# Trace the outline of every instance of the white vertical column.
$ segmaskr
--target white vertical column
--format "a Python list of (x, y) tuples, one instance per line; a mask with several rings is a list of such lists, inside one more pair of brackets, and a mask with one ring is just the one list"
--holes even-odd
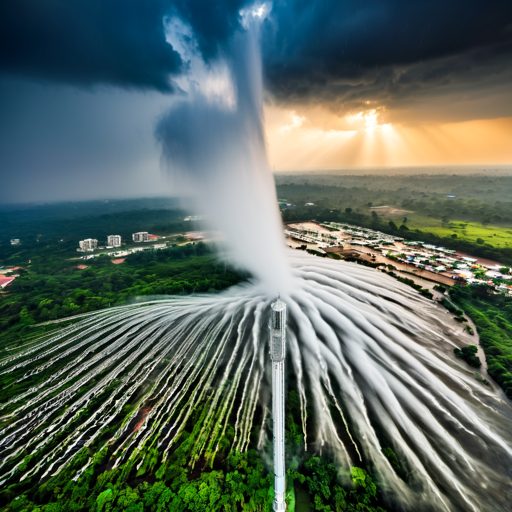
[(286, 488), (285, 469), (285, 437), (284, 433), (285, 403), (284, 369), (286, 333), (286, 304), (278, 299), (271, 305), (272, 311), (271, 316), (270, 333), (271, 337), (270, 344), (270, 351), (272, 362), (272, 405), (273, 427), (273, 438), (274, 482), (274, 494), (275, 496), (273, 505), (274, 511), (286, 511), (285, 492)]

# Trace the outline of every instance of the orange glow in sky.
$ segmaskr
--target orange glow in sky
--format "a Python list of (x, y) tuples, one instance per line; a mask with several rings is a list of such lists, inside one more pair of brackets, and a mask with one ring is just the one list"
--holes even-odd
[(432, 122), (414, 125), (388, 121), (389, 116), (385, 109), (372, 107), (340, 116), (327, 112), (319, 107), (300, 110), (288, 110), (274, 106), (268, 106), (265, 111), (267, 140), (270, 164), (276, 170), (304, 170), (381, 167), (444, 165), (512, 164), (512, 118), (505, 118), (456, 122)]

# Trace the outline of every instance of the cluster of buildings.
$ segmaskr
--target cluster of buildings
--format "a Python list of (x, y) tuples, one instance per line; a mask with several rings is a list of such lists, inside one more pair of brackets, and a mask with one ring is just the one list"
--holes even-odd
[(160, 237), (157, 235), (152, 234), (147, 232), (137, 232), (132, 234), (132, 238), (133, 242), (137, 243), (146, 242), (153, 242), (158, 241)]
[(512, 276), (509, 268), (497, 263), (459, 254), (455, 251), (417, 241), (406, 241), (399, 247), (388, 249), (384, 254), (389, 258), (415, 268), (447, 276), (455, 281), (460, 281), (470, 284), (487, 285), (499, 291), (512, 295)]
[[(136, 244), (142, 245), (121, 248), (122, 242), (121, 236), (117, 235), (109, 235), (107, 238), (107, 247), (99, 247), (97, 239), (87, 239), (79, 242), (80, 247), (78, 251), (87, 253), (80, 257), (81, 260), (90, 260), (102, 256), (106, 256), (114, 258), (111, 263), (120, 264), (124, 262), (126, 256), (147, 250), (161, 250), (177, 243), (194, 243), (198, 241), (204, 240), (204, 234), (200, 232), (189, 232), (182, 234), (175, 234), (168, 236), (160, 236), (151, 234), (147, 232), (137, 232), (132, 234), (132, 241)], [(162, 238), (162, 243), (152, 243), (142, 244), (145, 242), (156, 242)], [(77, 269), (88, 268), (83, 265), (76, 265)]]
[[(100, 247), (97, 239), (89, 238), (79, 241), (79, 247), (77, 250), (80, 252), (92, 252), (98, 249), (106, 248), (107, 249), (118, 248), (122, 246), (122, 237), (119, 235), (107, 235), (106, 247)], [(137, 232), (132, 234), (132, 240), (134, 243), (153, 242), (159, 239), (159, 237), (148, 232)]]
[[(92, 252), (99, 248), (97, 239), (88, 238), (83, 240), (79, 241), (79, 247), (77, 250), (81, 252)], [(107, 237), (106, 248), (114, 248), (121, 247), (122, 243), (122, 239), (120, 235), (108, 235)]]
[(292, 224), (288, 225), (285, 229), (285, 236), (308, 243), (316, 244), (318, 249), (327, 249), (335, 247), (343, 247), (348, 243), (354, 246), (363, 246), (390, 245), (403, 239), (377, 231), (352, 225), (329, 222), (318, 224), (314, 222), (306, 222), (308, 223)]
[(89, 238), (88, 239), (80, 240), (79, 243), (79, 248), (78, 250), (82, 252), (91, 252), (98, 248), (98, 240)]
[[(79, 247), (77, 250), (81, 252), (92, 252), (99, 248), (97, 239), (87, 238), (89, 239), (79, 240)], [(121, 235), (108, 235), (107, 240), (106, 247), (109, 248), (120, 247), (122, 243)]]
[(309, 249), (322, 253), (336, 253), (341, 256), (361, 260), (375, 264), (392, 265), (401, 273), (440, 284), (452, 285), (458, 282), (470, 284), (480, 284), (488, 286), (499, 292), (512, 295), (512, 276), (510, 269), (498, 263), (461, 254), (453, 250), (418, 241), (406, 241), (402, 238), (370, 229), (352, 225), (332, 222), (321, 223), (308, 222), (296, 224), (290, 224), (284, 228), (290, 247)]
[(149, 240), (149, 233), (147, 232), (137, 232), (132, 234), (132, 238), (133, 242), (138, 243), (144, 242), (148, 242)]

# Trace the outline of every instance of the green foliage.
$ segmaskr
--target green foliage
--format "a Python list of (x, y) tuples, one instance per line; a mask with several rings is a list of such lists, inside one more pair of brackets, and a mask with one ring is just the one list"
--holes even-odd
[(96, 499), (96, 508), (97, 512), (106, 512), (111, 510), (111, 503), (113, 500), (113, 492), (110, 487), (99, 494)]
[[(190, 222), (183, 222), (184, 214), (176, 208), (176, 201), (166, 198), (62, 203), (45, 205), (0, 207), (0, 262), (16, 264), (25, 264), (27, 260), (48, 259), (58, 256), (75, 255), (78, 240), (91, 237), (104, 242), (108, 234), (120, 234), (124, 240), (130, 240), (132, 232), (143, 231), (157, 232), (166, 234), (184, 232), (191, 229)], [(9, 238), (21, 238), (21, 245), (12, 247), (9, 242)]]
[(481, 362), (477, 355), (478, 349), (477, 345), (467, 345), (460, 348), (455, 348), (454, 353), (457, 357), (462, 359), (467, 362), (471, 366), (476, 368), (480, 368)]
[[(193, 464), (191, 454), (202, 425), (203, 413), (210, 405), (206, 403), (196, 409), (179, 438), (174, 449), (164, 461), (160, 452), (149, 449), (144, 455), (155, 460), (140, 477), (133, 453), (124, 463), (112, 469), (109, 459), (114, 447), (107, 445), (100, 450), (92, 446), (82, 449), (60, 473), (42, 482), (29, 480), (0, 491), (0, 503), (6, 511), (42, 511), (69, 512), (80, 511), (103, 512), (160, 512), (172, 510), (178, 512), (231, 512), (240, 511), (271, 512), (273, 497), (273, 476), (263, 461), (262, 453), (251, 449), (246, 452), (230, 451), (234, 435), (234, 429), (226, 431), (226, 448), (220, 451), (212, 464), (206, 463), (209, 455)], [(329, 456), (318, 456), (305, 453), (299, 423), (299, 397), (297, 391), (290, 391), (287, 403), (287, 420), (286, 427), (287, 453), (295, 454), (289, 464), (288, 479), (288, 495), (292, 504), (296, 489), (301, 492), (301, 503), (311, 504), (310, 510), (326, 511), (371, 512), (385, 512), (377, 485), (369, 473), (363, 468), (345, 468), (343, 473)], [(91, 459), (91, 465), (76, 479), (76, 473)]]
[(490, 293), (486, 287), (480, 286), (473, 287), (455, 287), (451, 291), (452, 300), (470, 316), (477, 328), (481, 344), (484, 350), (488, 367), (488, 373), (504, 390), (507, 395), (512, 399), (512, 301), (507, 297)]
[[(272, 508), (272, 476), (262, 464), (260, 454), (251, 450), (246, 453), (235, 452), (223, 463), (224, 469), (203, 470), (197, 475), (187, 467), (187, 459), (182, 455), (174, 454), (168, 466), (184, 468), (185, 478), (172, 478), (170, 473), (164, 479), (133, 480), (129, 475), (127, 479), (120, 479), (123, 468), (101, 472), (101, 465), (95, 465), (89, 475), (83, 475), (75, 482), (70, 482), (73, 472), (68, 470), (44, 484), (44, 492), (40, 489), (22, 494), (6, 504), (5, 511), (71, 511), (86, 510), (97, 512), (189, 511), (194, 512), (236, 511), (240, 510), (270, 512)], [(340, 484), (338, 472), (335, 465), (323, 457), (312, 456), (307, 459), (288, 481), (293, 486), (295, 481), (303, 484), (315, 511), (348, 511), (385, 512), (379, 504), (378, 490), (374, 481), (366, 471), (358, 467), (351, 468), (350, 475), (352, 485), (344, 486)]]
[(340, 486), (338, 470), (335, 465), (324, 458), (313, 456), (306, 460), (304, 464), (305, 485), (312, 500), (313, 511), (342, 511), (353, 512), (357, 511), (374, 512), (385, 512), (380, 503), (377, 485), (369, 474), (363, 469), (359, 467), (350, 467), (350, 476), (351, 486)]

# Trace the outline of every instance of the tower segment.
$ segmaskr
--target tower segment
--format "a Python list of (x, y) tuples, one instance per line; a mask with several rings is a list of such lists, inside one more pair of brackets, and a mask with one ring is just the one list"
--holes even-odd
[(273, 435), (274, 487), (274, 500), (273, 507), (274, 511), (286, 511), (285, 492), (286, 487), (285, 474), (285, 446), (284, 423), (285, 412), (284, 411), (285, 400), (284, 369), (286, 349), (286, 304), (278, 298), (271, 306), (270, 339), (270, 352), (272, 363), (272, 401)]

